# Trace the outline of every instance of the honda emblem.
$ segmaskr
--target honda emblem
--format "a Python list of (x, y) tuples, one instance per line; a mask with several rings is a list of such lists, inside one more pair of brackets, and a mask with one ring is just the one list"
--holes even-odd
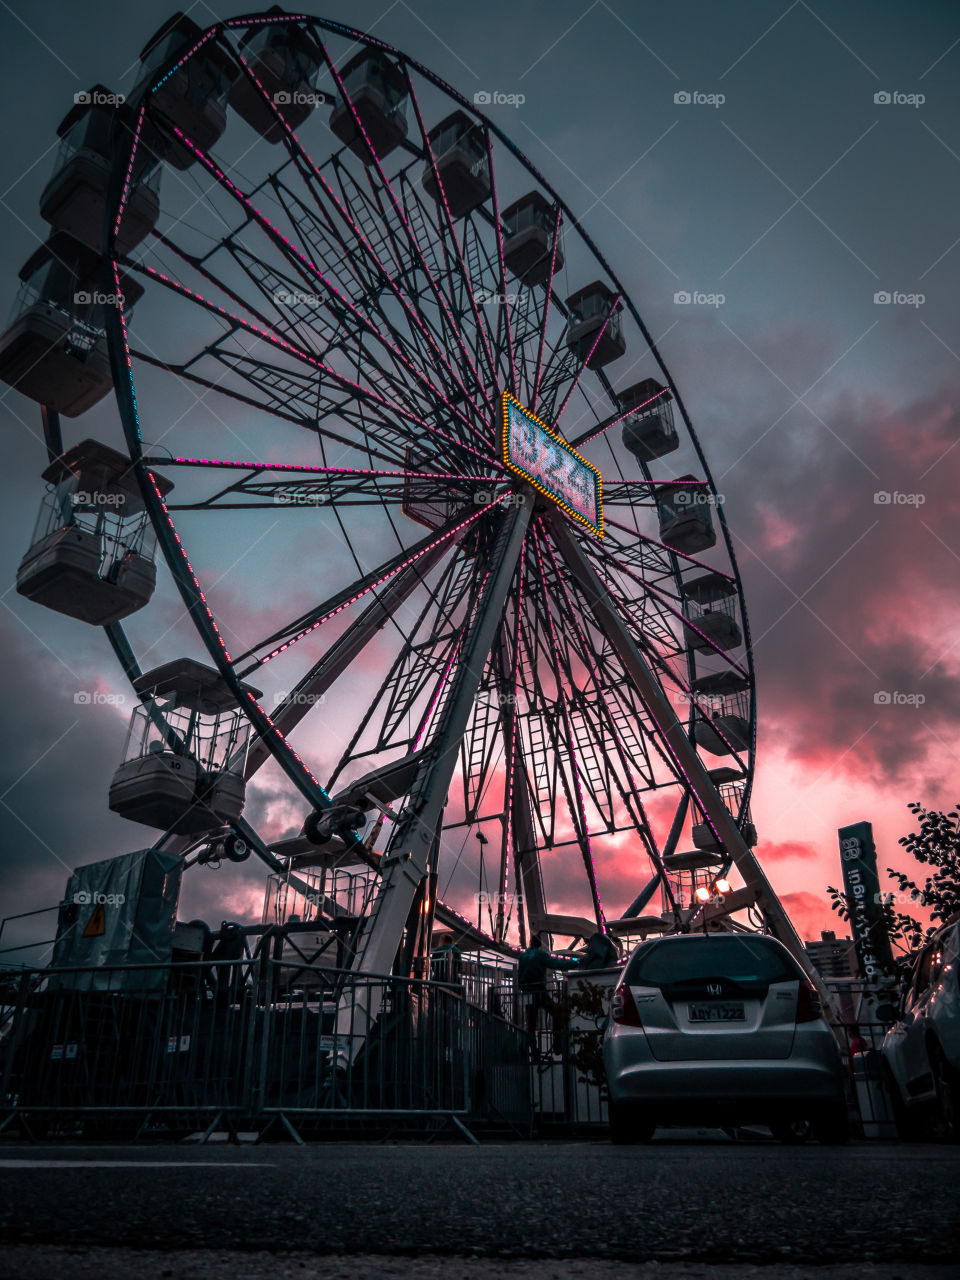
[(718, 996), (722, 994), (722, 984), (718, 983), (707, 983), (707, 991), (710, 996)]

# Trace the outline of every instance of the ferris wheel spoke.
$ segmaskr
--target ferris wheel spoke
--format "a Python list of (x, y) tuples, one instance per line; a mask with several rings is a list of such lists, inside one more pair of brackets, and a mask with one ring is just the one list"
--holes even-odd
[[(349, 669), (366, 647), (382, 630), (387, 623), (393, 622), (397, 611), (417, 589), (425, 587), (427, 577), (449, 551), (443, 543), (393, 577), (383, 587), (372, 592), (372, 600), (344, 633), (333, 642), (321, 657), (296, 683), (274, 710), (272, 718), (279, 731), (288, 736), (306, 716), (310, 708), (320, 704), (324, 696)], [(270, 748), (259, 739), (250, 745), (244, 775), (248, 780), (270, 757)], [(436, 596), (430, 592), (425, 610)]]
[[(460, 403), (471, 403), (466, 389), (451, 363), (446, 359), (426, 324), (412, 309), (409, 301), (392, 278), (383, 279), (381, 266), (379, 276), (364, 283), (364, 291), (358, 311), (364, 310), (367, 330), (378, 334), (421, 395), (426, 395), (440, 411), (453, 415), (471, 436), (484, 440), (475, 425), (475, 419), (464, 412)], [(285, 197), (300, 213), (290, 215), (305, 246), (314, 255), (323, 250), (330, 233), (292, 192)], [(399, 302), (410, 332), (403, 333), (390, 317), (381, 302), (381, 294), (386, 284), (392, 285), (393, 297)], [(447, 383), (445, 387), (438, 386), (422, 370), (416, 359), (434, 366)], [(369, 317), (375, 313), (389, 333), (389, 340)], [(349, 262), (353, 261), (341, 240), (342, 256)]]
[(498, 186), (495, 171), (492, 138), (489, 126), (484, 131), (491, 185), (491, 195), (497, 252), (499, 305), (498, 309), (497, 346), (506, 349), (510, 391), (515, 397), (518, 390), (511, 319), (512, 308), (507, 288), (507, 277), (504, 253), (503, 230), (500, 213)]
[(670, 395), (669, 389), (665, 387), (645, 400), (624, 411), (619, 410), (583, 432), (570, 443), (573, 448), (579, 449), (587, 443), (605, 433), (628, 417), (646, 408), (657, 400)]
[[(552, 539), (548, 537), (543, 540), (565, 605), (568, 625), (579, 641), (578, 652), (588, 669), (595, 692), (593, 707), (595, 715), (602, 725), (597, 743), (598, 749), (602, 752), (604, 738), (613, 742), (625, 776), (625, 782), (613, 771), (623, 804), (645, 840), (659, 870), (663, 871), (654, 837), (639, 797), (640, 781), (644, 789), (655, 785), (649, 755), (643, 740), (634, 732), (632, 720), (622, 717), (619, 725), (614, 714), (614, 691), (603, 673), (604, 659), (590, 640), (583, 613), (576, 606), (556, 558)], [(597, 737), (596, 719), (591, 725)]]
[(701, 630), (696, 625), (678, 606), (681, 602), (672, 603), (665, 592), (657, 588), (634, 572), (603, 549), (594, 547), (590, 549), (594, 555), (598, 555), (639, 586), (647, 593), (680, 624), (684, 632), (688, 629), (695, 632), (699, 638), (698, 643), (712, 652), (714, 656), (721, 658), (743, 676), (749, 679), (749, 673), (740, 663)]
[(257, 657), (242, 674), (244, 678), (259, 667), (274, 659), (322, 625), (440, 544), (447, 543), (497, 505), (496, 501), (487, 504), (465, 519), (454, 518), (438, 535), (430, 534), (412, 548), (403, 548), (393, 557), (284, 627), (261, 640), (237, 657), (238, 663), (250, 658), (267, 648), (267, 653)]
[[(561, 762), (560, 774), (583, 858), (598, 928), (602, 931), (606, 928), (590, 844), (588, 823), (585, 812), (582, 791), (582, 772), (579, 760), (578, 744), (571, 721), (569, 703), (562, 693), (565, 674), (552, 613), (540, 542), (539, 520), (532, 530), (533, 547), (536, 558), (547, 633), (552, 654), (554, 675), (558, 689), (559, 721), (563, 726), (570, 763), (572, 787)], [(566, 672), (568, 681), (572, 684), (571, 674)]]
[(341, 96), (353, 119), (355, 126), (364, 140), (371, 163), (396, 214), (400, 219), (413, 253), (446, 320), (449, 330), (454, 337), (475, 378), (477, 386), (492, 415), (496, 410), (492, 397), (486, 389), (474, 364), (441, 290), (427, 264), (422, 250), (413, 234), (410, 224), (364, 128), (352, 99), (347, 92), (341, 76), (329, 53), (326, 45), (322, 43), (321, 47), (326, 64)]
[[(401, 286), (402, 268), (388, 238), (366, 205), (366, 199), (346, 169), (333, 157), (331, 161), (340, 186), (340, 197), (311, 158), (297, 142), (293, 155), (298, 171), (324, 222), (315, 218), (291, 191), (287, 197), (296, 202), (301, 214), (293, 219), (301, 238), (310, 244), (313, 253), (327, 245), (331, 237), (340, 250), (342, 260), (367, 298), (376, 298), (384, 288), (399, 305), (407, 323), (416, 354), (428, 361), (446, 381), (447, 396), (453, 395), (455, 386), (466, 402), (471, 400), (455, 368), (431, 330), (427, 318), (418, 312)], [(335, 229), (328, 205), (333, 207), (350, 232), (352, 245)], [(395, 339), (409, 347), (409, 342), (391, 325)], [(379, 314), (386, 321), (386, 312), (379, 306)]]
[(544, 300), (539, 332), (533, 384), (529, 391), (529, 403), (535, 413), (540, 401), (540, 388), (549, 313), (556, 267), (556, 260), (562, 222), (562, 208), (557, 204), (552, 241), (551, 258), (549, 274), (544, 287)]
[[(496, 653), (498, 678), (497, 685), (500, 714), (497, 722), (501, 731), (505, 762), (500, 874), (498, 884), (497, 915), (494, 935), (502, 940), (505, 933), (504, 915), (510, 865), (518, 859), (520, 842), (515, 839), (515, 792), (517, 788), (518, 752), (518, 697), (520, 690), (520, 645), (521, 623), (524, 607), (524, 573), (527, 534), (520, 548), (512, 601), (513, 637), (508, 636), (506, 618), (502, 627)], [(479, 794), (481, 789), (478, 783), (475, 791)], [(518, 889), (520, 884), (518, 867)]]
[(613, 298), (603, 322), (585, 359), (580, 364), (575, 376), (560, 405), (555, 411), (551, 409), (551, 416), (554, 426), (558, 423), (572, 395), (579, 385), (584, 370), (590, 366), (590, 362), (614, 315), (621, 306), (621, 298), (618, 293)]
[[(408, 67), (404, 64), (403, 69), (411, 102), (413, 106), (422, 142), (438, 189), (443, 216), (441, 221), (448, 236), (443, 242), (446, 251), (447, 240), (452, 244), (455, 258), (462, 282), (465, 286), (478, 337), (494, 386), (498, 383), (499, 371), (495, 363), (487, 331), (487, 324), (478, 307), (470, 272), (465, 262), (463, 249), (458, 238), (445, 187), (437, 163), (437, 159), (422, 114), (416, 93)], [(491, 187), (493, 182), (493, 176), (491, 172)]]
[[(439, 675), (450, 645), (462, 640), (462, 627), (456, 616), (474, 584), (466, 566), (466, 558), (450, 560), (437, 586), (428, 595), (413, 623), (402, 637), (402, 643), (380, 686), (347, 742), (327, 784), (332, 788), (347, 766), (366, 755), (399, 748), (409, 753), (413, 746), (413, 736), (408, 732), (404, 735), (401, 728), (424, 702), (431, 680)], [(360, 745), (374, 725), (374, 742)], [(434, 613), (444, 619), (438, 627), (433, 621)]]
[[(504, 470), (502, 462), (492, 454), (484, 454), (435, 424), (425, 420), (370, 388), (340, 374), (317, 357), (273, 333), (261, 329), (151, 267), (143, 265), (142, 272), (172, 292), (225, 321), (229, 327), (217, 340), (192, 359), (194, 364), (205, 355), (213, 355), (222, 362), (231, 364), (236, 373), (244, 370), (251, 380), (264, 362), (253, 360), (249, 353), (240, 354), (221, 350), (222, 344), (240, 332), (266, 343), (298, 363), (309, 367), (326, 380), (347, 392), (349, 397), (377, 410), (385, 428), (395, 428), (397, 418), (444, 442), (440, 447), (447, 451), (451, 449), (481, 458), (488, 465)], [(423, 436), (405, 433), (399, 436), (400, 443), (418, 443), (422, 446)], [(272, 374), (293, 380), (293, 374), (275, 367)], [(318, 419), (315, 428), (322, 433), (324, 429)], [(315, 393), (315, 386), (311, 383), (306, 386)], [(401, 461), (403, 456), (394, 455), (394, 460)]]
[[(327, 324), (327, 336), (331, 347), (338, 337), (351, 332), (349, 327), (344, 328), (341, 322), (344, 309), (361, 330), (403, 367), (408, 378), (412, 376), (422, 392), (425, 387), (430, 396), (438, 397), (472, 429), (472, 423), (444, 397), (430, 381), (413, 365), (396, 344), (392, 342), (351, 302), (349, 298), (304, 255), (290, 241), (219, 168), (213, 159), (197, 146), (179, 129), (175, 129), (182, 142), (190, 148), (209, 171), (241, 206), (247, 214), (266, 235), (274, 246), (298, 271), (311, 286), (320, 286), (337, 324)], [(171, 287), (176, 285), (153, 267), (143, 266), (141, 270)], [(180, 286), (187, 294), (204, 304), (207, 300)], [(230, 317), (249, 331), (256, 331), (237, 317)], [(315, 324), (322, 313), (314, 315)]]

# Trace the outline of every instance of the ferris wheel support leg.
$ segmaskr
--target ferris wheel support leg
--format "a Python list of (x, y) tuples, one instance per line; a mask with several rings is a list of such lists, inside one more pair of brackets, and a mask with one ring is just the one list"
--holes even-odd
[[(392, 971), (412, 903), (429, 868), (431, 848), (459, 756), (460, 747), (502, 619), (530, 516), (530, 499), (506, 510), (489, 561), (489, 576), (463, 644), (454, 679), (403, 814), (395, 829), (381, 863), (381, 884), (359, 944), (354, 970), (365, 975), (388, 975)], [(341, 1007), (337, 1025), (351, 1059), (375, 1020), (381, 996), (375, 983), (358, 989), (356, 997)]]
[(688, 785), (690, 793), (736, 866), (747, 888), (751, 890), (771, 932), (789, 950), (818, 990), (827, 1009), (832, 1010), (833, 1001), (783, 906), (716, 789), (686, 732), (603, 585), (563, 517), (552, 516), (552, 533), (599, 627), (618, 655)]

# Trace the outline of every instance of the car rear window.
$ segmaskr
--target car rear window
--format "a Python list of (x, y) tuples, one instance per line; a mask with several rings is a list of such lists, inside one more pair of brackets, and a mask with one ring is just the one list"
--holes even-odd
[(629, 985), (658, 986), (725, 978), (731, 981), (764, 984), (798, 979), (803, 976), (793, 958), (773, 941), (760, 937), (729, 937), (689, 936), (680, 941), (662, 940), (638, 951), (627, 964), (624, 981)]

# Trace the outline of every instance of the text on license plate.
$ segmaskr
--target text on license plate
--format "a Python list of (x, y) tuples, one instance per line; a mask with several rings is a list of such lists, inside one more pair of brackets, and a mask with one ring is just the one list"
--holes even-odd
[(739, 1021), (745, 1020), (744, 1004), (740, 1002), (717, 1002), (711, 1003), (689, 1005), (689, 1016), (691, 1022), (716, 1022)]

